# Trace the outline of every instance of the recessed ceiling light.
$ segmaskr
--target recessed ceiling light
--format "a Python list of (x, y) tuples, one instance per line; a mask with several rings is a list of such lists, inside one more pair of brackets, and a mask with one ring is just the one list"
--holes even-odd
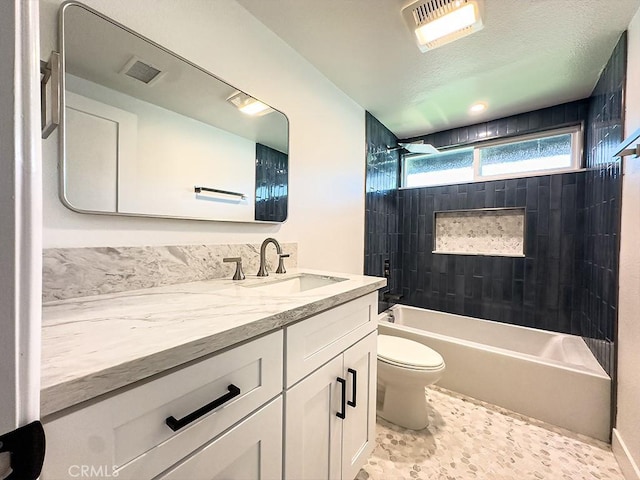
[(470, 112), (473, 113), (478, 113), (482, 112), (487, 109), (487, 104), (482, 102), (477, 102), (479, 103), (473, 104), (470, 108)]
[(274, 111), (272, 108), (256, 99), (241, 91), (237, 91), (227, 98), (227, 101), (237, 107), (241, 112), (249, 115), (260, 116)]

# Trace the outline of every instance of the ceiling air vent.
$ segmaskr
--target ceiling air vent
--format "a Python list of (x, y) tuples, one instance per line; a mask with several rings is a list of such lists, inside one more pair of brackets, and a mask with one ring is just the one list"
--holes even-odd
[(148, 62), (144, 61), (134, 55), (124, 66), (120, 73), (137, 80), (149, 86), (150, 86), (157, 82), (166, 73)]
[(412, 32), (419, 48), (423, 53), (483, 29), (483, 25), (481, 17), (481, 0), (419, 0), (408, 5), (402, 11), (403, 18)]

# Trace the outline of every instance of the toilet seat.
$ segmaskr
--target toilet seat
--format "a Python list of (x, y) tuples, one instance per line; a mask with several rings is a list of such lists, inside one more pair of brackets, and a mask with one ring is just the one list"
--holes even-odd
[(378, 359), (387, 364), (407, 369), (425, 371), (442, 369), (444, 366), (444, 361), (441, 355), (432, 349), (415, 341), (395, 336), (380, 334), (378, 337)]

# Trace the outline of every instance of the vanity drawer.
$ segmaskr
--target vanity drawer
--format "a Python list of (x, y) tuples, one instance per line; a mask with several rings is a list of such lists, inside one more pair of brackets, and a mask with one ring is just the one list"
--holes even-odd
[(283, 404), (281, 396), (276, 399), (185, 460), (154, 480), (206, 480), (257, 479), (273, 480), (282, 479), (282, 410)]
[[(42, 479), (47, 480), (74, 478), (74, 470), (83, 466), (98, 468), (119, 478), (135, 480), (154, 477), (281, 393), (282, 389), (283, 332), (279, 331), (219, 354), (205, 359), (63, 416), (45, 422), (48, 447)], [(230, 385), (238, 386), (240, 393), (204, 415), (174, 432), (165, 422), (168, 417), (182, 418), (221, 397), (232, 394)]]
[(342, 352), (362, 338), (377, 328), (377, 291), (309, 318), (286, 329), (286, 387), (288, 388)]

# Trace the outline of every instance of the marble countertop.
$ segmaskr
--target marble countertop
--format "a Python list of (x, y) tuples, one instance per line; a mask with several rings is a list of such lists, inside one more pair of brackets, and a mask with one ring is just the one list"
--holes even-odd
[[(249, 339), (305, 318), (381, 288), (387, 283), (383, 278), (301, 269), (296, 269), (286, 274), (263, 277), (248, 276), (245, 281), (219, 280), (203, 281), (49, 302), (43, 305), (41, 401), (41, 416), (45, 416)], [(295, 294), (274, 295), (254, 286), (296, 276), (302, 273), (339, 277), (347, 280)]]

